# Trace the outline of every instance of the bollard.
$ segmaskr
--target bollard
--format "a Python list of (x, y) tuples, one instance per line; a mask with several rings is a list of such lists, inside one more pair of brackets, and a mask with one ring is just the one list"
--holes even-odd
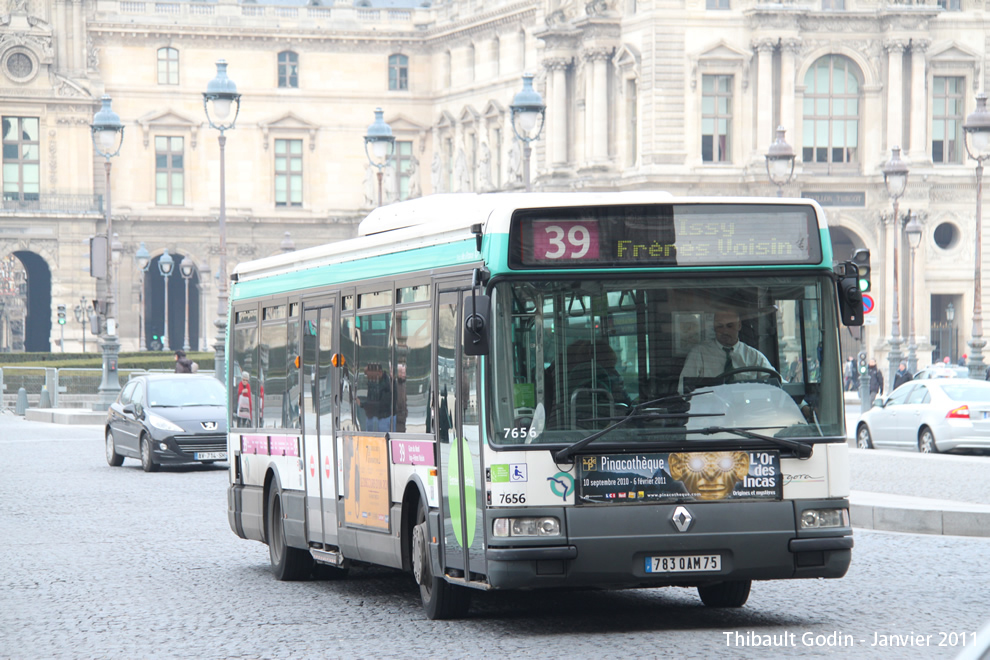
[(25, 415), (28, 405), (28, 401), (26, 389), (24, 387), (20, 387), (18, 391), (15, 411), (17, 415)]
[(51, 401), (49, 392), (47, 388), (43, 386), (40, 393), (39, 405), (38, 407), (42, 409), (46, 409), (51, 408)]

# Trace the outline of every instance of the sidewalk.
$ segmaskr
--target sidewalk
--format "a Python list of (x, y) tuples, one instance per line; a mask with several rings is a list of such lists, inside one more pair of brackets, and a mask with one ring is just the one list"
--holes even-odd
[[(859, 414), (847, 409), (847, 435), (850, 445), (850, 517), (854, 528), (914, 533), (984, 537), (990, 538), (990, 480), (985, 477), (990, 471), (990, 457), (942, 455), (925, 455), (887, 450), (863, 450), (855, 448), (855, 424)], [(68, 425), (102, 425), (107, 413), (72, 408), (40, 409), (27, 410), (25, 420)], [(858, 404), (858, 397), (852, 400), (847, 392), (847, 405)]]

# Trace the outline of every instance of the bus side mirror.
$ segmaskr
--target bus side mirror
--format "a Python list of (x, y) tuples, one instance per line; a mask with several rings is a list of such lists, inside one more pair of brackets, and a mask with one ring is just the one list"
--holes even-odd
[(859, 273), (856, 264), (848, 261), (837, 265), (836, 270), (837, 277), (836, 281), (842, 321), (845, 326), (862, 326), (864, 322), (864, 309), (862, 293), (860, 286)]
[(463, 342), (463, 351), (465, 355), (474, 356), (487, 355), (489, 351), (489, 336), (491, 301), (489, 295), (475, 294), (465, 299), (465, 312)]

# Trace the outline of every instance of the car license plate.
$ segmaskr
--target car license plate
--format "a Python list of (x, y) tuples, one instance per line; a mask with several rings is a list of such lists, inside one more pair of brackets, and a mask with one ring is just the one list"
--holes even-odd
[(645, 566), (645, 571), (652, 574), (663, 573), (721, 571), (721, 555), (715, 554), (710, 555), (662, 556), (654, 556), (646, 557)]
[(208, 460), (227, 460), (227, 452), (198, 452), (194, 454), (194, 459), (203, 461)]

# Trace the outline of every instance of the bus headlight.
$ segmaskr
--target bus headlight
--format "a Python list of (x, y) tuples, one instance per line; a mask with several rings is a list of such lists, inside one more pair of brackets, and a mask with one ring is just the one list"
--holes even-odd
[(813, 529), (833, 527), (843, 527), (849, 525), (849, 521), (848, 510), (844, 508), (838, 509), (822, 509), (806, 510), (801, 514), (800, 525), (801, 529)]
[(498, 518), (494, 519), (493, 536), (498, 537), (547, 537), (560, 535), (560, 524), (558, 519), (554, 517), (528, 517), (524, 518)]

